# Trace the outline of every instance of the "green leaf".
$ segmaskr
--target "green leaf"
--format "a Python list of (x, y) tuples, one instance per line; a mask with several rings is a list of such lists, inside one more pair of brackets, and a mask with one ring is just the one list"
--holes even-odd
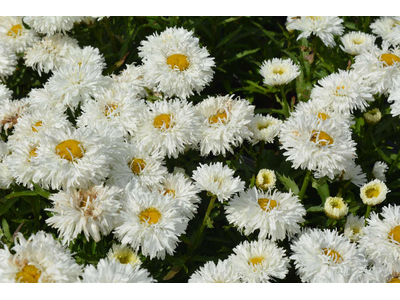
[(35, 188), (35, 192), (41, 196), (47, 199), (48, 199), (51, 194), (51, 193), (43, 189), (42, 187), (35, 183), (31, 181), (31, 182)]
[(222, 46), (226, 43), (236, 35), (242, 30), (243, 26), (238, 26), (240, 27), (236, 30), (227, 35), (217, 44), (216, 48), (218, 48)]
[(37, 194), (37, 192), (35, 191), (23, 191), (21, 192), (15, 192), (10, 194), (6, 196), (5, 197), (6, 201), (8, 199), (17, 198), (23, 196), (36, 196)]
[(2, 205), (0, 207), (0, 215), (2, 215), (6, 213), (16, 201), (18, 201), (19, 198), (14, 198), (10, 199), (6, 199), (6, 201), (2, 203)]
[(312, 206), (306, 209), (308, 210), (305, 211), (310, 212), (323, 212), (324, 210), (324, 208), (320, 205), (318, 206)]
[(4, 234), (8, 241), (11, 241), (12, 239), (12, 237), (9, 230), (9, 226), (5, 218), (3, 218), (2, 222), (2, 226)]
[(278, 178), (284, 185), (288, 191), (291, 190), (295, 195), (299, 194), (299, 189), (296, 183), (290, 178), (280, 174), (276, 172)]
[(237, 60), (254, 53), (258, 52), (261, 49), (259, 48), (255, 48), (257, 49), (247, 50), (237, 54), (232, 58), (226, 61), (219, 66), (221, 67), (232, 62)]
[(316, 189), (322, 201), (322, 204), (324, 204), (326, 199), (330, 196), (329, 187), (329, 186), (325, 178), (322, 178), (318, 180), (313, 179), (312, 186), (312, 187)]

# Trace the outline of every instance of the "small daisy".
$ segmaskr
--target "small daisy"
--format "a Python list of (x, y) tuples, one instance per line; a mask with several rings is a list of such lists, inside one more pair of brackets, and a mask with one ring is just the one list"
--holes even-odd
[(39, 40), (39, 38), (34, 30), (30, 30), (24, 27), (22, 20), (22, 17), (0, 17), (0, 42), (6, 44), (11, 50), (15, 52), (20, 53), (24, 52), (26, 49)]
[(390, 192), (385, 183), (378, 179), (376, 179), (362, 186), (360, 190), (360, 196), (364, 204), (371, 206), (377, 205), (383, 202), (386, 198), (387, 193)]
[(39, 33), (48, 35), (52, 35), (58, 32), (64, 33), (67, 31), (71, 30), (76, 22), (80, 23), (83, 17), (77, 16), (28, 16), (24, 18), (24, 22), (32, 28)]
[(50, 110), (54, 109), (59, 110), (66, 111), (67, 107), (63, 102), (61, 98), (54, 97), (49, 91), (48, 87), (47, 83), (43, 85), (43, 88), (33, 89), (29, 92), (29, 100), (30, 106), (36, 109), (40, 109), (45, 111), (50, 109)]
[(134, 188), (127, 192), (127, 200), (125, 205), (120, 214), (122, 224), (114, 230), (114, 235), (124, 244), (130, 244), (136, 251), (140, 246), (141, 253), (145, 256), (149, 256), (151, 260), (155, 257), (161, 259), (165, 259), (166, 252), (172, 256), (179, 241), (179, 236), (185, 232), (189, 220), (184, 216), (180, 208), (170, 195), (164, 195), (157, 192), (150, 193), (139, 188)]
[(252, 145), (256, 144), (260, 141), (267, 143), (273, 143), (275, 137), (279, 134), (280, 128), (282, 121), (269, 115), (263, 116), (260, 114), (256, 114), (250, 125), (250, 129), (254, 135), (250, 138)]
[(87, 265), (84, 270), (82, 277), (81, 283), (151, 283), (156, 282), (147, 270), (143, 269), (138, 266), (134, 267), (128, 264), (122, 264), (115, 260), (101, 259), (95, 268), (93, 265)]
[(133, 267), (140, 266), (142, 263), (139, 256), (138, 255), (132, 248), (127, 245), (115, 244), (113, 244), (112, 247), (107, 254), (107, 258), (110, 260), (116, 259), (119, 263), (124, 264), (129, 264)]
[(111, 74), (113, 80), (111, 86), (111, 88), (119, 90), (123, 90), (135, 96), (142, 97), (146, 97), (147, 95), (146, 87), (145, 83), (143, 79), (143, 66), (137, 66), (133, 63), (126, 66), (126, 70), (125, 68), (119, 75)]
[(0, 104), (4, 101), (12, 98), (12, 96), (13, 92), (4, 84), (1, 84), (0, 82)]
[(363, 235), (364, 233), (365, 221), (365, 217), (361, 217), (355, 216), (351, 214), (347, 216), (347, 217), (344, 230), (344, 235), (348, 238), (353, 242), (358, 242)]
[(24, 283), (61, 283), (76, 282), (81, 272), (81, 267), (75, 261), (67, 247), (63, 246), (50, 235), (42, 231), (40, 231), (35, 234), (32, 234), (27, 241), (21, 233), (17, 233), (15, 239), (15, 244), (11, 252), (5, 244), (4, 249), (0, 249), (0, 282), (5, 283), (13, 283), (17, 282)]
[(244, 190), (245, 183), (241, 181), (240, 177), (234, 177), (234, 171), (227, 166), (220, 162), (216, 163), (212, 163), (208, 165), (202, 163), (195, 171), (194, 169), (192, 178), (195, 182), (196, 186), (200, 189), (208, 192), (217, 197), (220, 202), (229, 200), (232, 195), (236, 193)]
[(373, 48), (375, 45), (375, 41), (376, 37), (373, 35), (361, 32), (357, 32), (353, 31), (348, 33), (344, 35), (340, 38), (343, 45), (344, 46), (340, 46), (340, 47), (343, 51), (352, 55), (358, 55), (369, 49)]
[(168, 97), (176, 96), (180, 98), (185, 99), (193, 95), (195, 90), (198, 94), (212, 81), (214, 71), (212, 69), (215, 65), (214, 58), (210, 58), (207, 49), (199, 46), (199, 39), (193, 36), (194, 33), (183, 28), (178, 28), (168, 28), (160, 34), (156, 33), (147, 37), (147, 40), (141, 41), (141, 46), (138, 47), (139, 55), (143, 61), (144, 80), (151, 86)]
[(343, 180), (347, 180), (352, 182), (354, 184), (359, 187), (363, 186), (367, 181), (367, 177), (365, 173), (362, 171), (361, 166), (356, 164), (354, 160), (351, 160), (348, 166), (344, 172), (343, 175)]
[(241, 145), (245, 139), (250, 139), (253, 134), (249, 127), (254, 117), (254, 111), (255, 107), (246, 100), (238, 97), (233, 99), (234, 95), (228, 95), (224, 96), (218, 96), (214, 97), (210, 96), (195, 106), (202, 122), (200, 128), (201, 135), (200, 140), (200, 152), (202, 156), (206, 156), (210, 154), (217, 155), (221, 154), (225, 156), (227, 151), (233, 153), (232, 147), (236, 147)]
[(29, 107), (29, 103), (26, 99), (16, 100), (13, 101), (8, 99), (1, 102), (0, 119), (0, 134), (3, 128), (7, 135), (7, 130), (12, 130), (14, 125), (18, 124), (18, 119), (27, 112)]
[(94, 48), (90, 46), (83, 47), (85, 48), (74, 47), (67, 52), (63, 59), (63, 65), (74, 65), (76, 66), (87, 65), (99, 68), (102, 70), (106, 68), (106, 64), (104, 56), (100, 52), (98, 48)]
[(13, 74), (16, 68), (17, 63), (17, 57), (15, 54), (8, 45), (4, 43), (0, 43), (0, 78), (4, 79)]
[(373, 33), (381, 37), (383, 40), (393, 44), (396, 44), (392, 37), (394, 36), (392, 34), (400, 28), (400, 21), (398, 18), (385, 16), (386, 17), (381, 17), (375, 20), (370, 26), (371, 29)]
[(232, 265), (231, 260), (228, 259), (224, 260), (218, 260), (217, 265), (212, 261), (208, 262), (201, 267), (192, 274), (188, 282), (191, 283), (241, 283), (240, 278), (235, 267)]
[(0, 138), (1, 144), (0, 142), (1, 147), (0, 160), (0, 189), (7, 189), (14, 183), (14, 179), (12, 175), (11, 174), (9, 167), (10, 163), (8, 163), (9, 157), (9, 151), (6, 143), (4, 143)]
[(348, 211), (348, 207), (341, 197), (328, 197), (325, 201), (324, 209), (326, 214), (329, 218), (337, 220), (342, 218), (347, 215)]
[(390, 92), (388, 100), (389, 103), (391, 103), (391, 113), (393, 117), (396, 117), (400, 115), (400, 84), (397, 83), (397, 80), (394, 84), (394, 85), (389, 92)]
[(260, 72), (264, 79), (264, 84), (271, 86), (288, 84), (290, 82), (300, 75), (300, 68), (296, 63), (295, 65), (290, 58), (282, 60), (284, 59), (273, 58), (272, 60), (264, 61), (261, 67)]
[(261, 169), (257, 174), (255, 183), (258, 189), (265, 190), (272, 189), (275, 187), (276, 181), (276, 176), (274, 171), (273, 170), (265, 169)]
[(268, 238), (272, 240), (283, 240), (287, 236), (290, 238), (295, 234), (300, 231), (300, 223), (304, 222), (303, 218), (306, 212), (298, 197), (291, 193), (282, 193), (276, 190), (272, 191), (262, 192), (254, 187), (236, 196), (230, 201), (226, 207), (226, 215), (228, 222), (238, 227), (245, 235), (249, 235), (259, 229), (258, 239), (263, 239)]
[(269, 240), (259, 240), (250, 242), (244, 241), (233, 249), (234, 254), (232, 254), (229, 258), (239, 273), (243, 282), (250, 283), (264, 283), (273, 282), (276, 278), (280, 279), (284, 279), (288, 272), (289, 264), (289, 260), (287, 257), (284, 249), (277, 246), (276, 243)]
[(374, 108), (376, 109), (373, 109), (363, 114), (364, 118), (368, 124), (370, 124), (374, 125), (379, 123), (381, 119), (382, 115), (379, 109), (378, 108)]
[(380, 161), (377, 161), (374, 165), (372, 172), (374, 177), (375, 178), (381, 180), (382, 182), (386, 182), (386, 178), (385, 174), (388, 170), (389, 169), (388, 165), (384, 162)]

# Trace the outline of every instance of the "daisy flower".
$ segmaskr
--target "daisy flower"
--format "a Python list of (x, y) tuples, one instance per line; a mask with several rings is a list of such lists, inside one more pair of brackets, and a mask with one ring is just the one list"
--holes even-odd
[(75, 48), (79, 48), (77, 40), (73, 38), (60, 34), (56, 34), (52, 36), (47, 36), (42, 39), (34, 44), (29, 48), (25, 52), (24, 58), (25, 60), (25, 65), (34, 69), (38, 71), (40, 76), (42, 72), (47, 73), (53, 70), (58, 68), (64, 64), (64, 60), (69, 51)]
[(73, 65), (77, 66), (86, 65), (92, 66), (96, 68), (100, 68), (102, 70), (106, 68), (106, 64), (104, 56), (100, 52), (98, 48), (94, 48), (90, 46), (87, 46), (82, 48), (78, 47), (74, 47), (69, 50), (63, 58), (63, 65)]
[(379, 123), (381, 119), (382, 115), (379, 109), (377, 108), (368, 111), (363, 115), (365, 120), (368, 124), (370, 124), (374, 125)]
[(6, 44), (9, 49), (15, 52), (20, 53), (24, 52), (27, 48), (39, 40), (39, 38), (34, 30), (30, 30), (25, 28), (22, 21), (22, 17), (0, 17), (0, 43)]
[(4, 101), (12, 98), (12, 93), (13, 93), (5, 84), (1, 84), (0, 82), (0, 104)]
[(361, 165), (357, 165), (354, 160), (351, 160), (348, 166), (344, 172), (342, 173), (343, 175), (342, 179), (348, 181), (350, 181), (354, 184), (359, 187), (363, 186), (367, 181), (367, 177), (365, 173), (364, 174), (360, 166)]
[(276, 190), (272, 191), (262, 192), (254, 187), (236, 196), (230, 201), (226, 207), (226, 217), (230, 224), (235, 225), (238, 229), (242, 230), (245, 235), (249, 235), (259, 229), (258, 239), (284, 240), (287, 236), (290, 238), (295, 234), (300, 231), (300, 223), (304, 222), (303, 218), (306, 212), (298, 197), (291, 193), (282, 193)]
[(111, 74), (113, 80), (111, 86), (111, 88), (119, 90), (123, 90), (133, 95), (140, 97), (146, 97), (147, 95), (146, 86), (143, 77), (144, 72), (142, 66), (137, 66), (133, 63), (129, 65), (126, 65), (126, 69), (124, 69), (119, 75)]
[(400, 261), (398, 260), (393, 262), (395, 263), (390, 267), (384, 264), (378, 263), (374, 265), (371, 269), (367, 269), (365, 272), (364, 279), (365, 277), (365, 282), (372, 283), (400, 283)]
[(325, 213), (329, 218), (337, 220), (342, 218), (347, 215), (348, 211), (348, 207), (341, 197), (329, 197), (325, 200), (325, 203), (324, 207)]
[(119, 263), (124, 264), (129, 264), (133, 267), (140, 266), (142, 263), (139, 256), (138, 255), (132, 248), (127, 245), (115, 244), (113, 244), (112, 247), (107, 254), (107, 258), (110, 260), (117, 260)]
[(302, 282), (315, 282), (323, 273), (330, 272), (340, 274), (347, 276), (355, 272), (364, 270), (366, 266), (367, 262), (363, 254), (362, 250), (358, 249), (355, 244), (351, 243), (347, 238), (335, 231), (315, 229), (308, 229), (301, 234), (291, 245), (292, 254), (290, 258), (294, 261), (295, 266)]
[(189, 220), (184, 216), (180, 208), (170, 195), (164, 195), (157, 192), (152, 193), (138, 188), (134, 188), (127, 192), (127, 200), (120, 214), (121, 222), (123, 224), (115, 229), (114, 234), (123, 244), (129, 244), (137, 251), (140, 246), (141, 253), (145, 256), (149, 256), (151, 260), (155, 257), (161, 259), (165, 259), (166, 252), (172, 256), (179, 241), (179, 236), (185, 232)]
[(393, 117), (396, 117), (400, 115), (400, 83), (399, 85), (395, 80), (394, 85), (392, 88), (389, 92), (390, 93), (389, 95), (388, 102), (391, 103), (391, 113)]
[(274, 281), (275, 278), (284, 279), (288, 272), (289, 264), (289, 260), (286, 256), (284, 249), (277, 246), (275, 242), (268, 240), (259, 240), (250, 242), (244, 241), (233, 249), (234, 254), (229, 257), (233, 266), (236, 268), (243, 282), (252, 283), (265, 283)]
[(347, 216), (347, 217), (344, 230), (344, 235), (348, 238), (353, 242), (358, 242), (363, 235), (364, 233), (365, 221), (365, 217), (361, 217), (355, 216), (351, 214)]
[(264, 79), (264, 84), (271, 86), (288, 84), (290, 82), (300, 75), (300, 68), (296, 63), (295, 65), (290, 58), (282, 60), (284, 59), (273, 58), (272, 60), (264, 61), (261, 67), (260, 72)]
[(29, 92), (29, 99), (30, 107), (32, 107), (36, 109), (47, 110), (53, 110), (51, 109), (66, 111), (67, 107), (63, 103), (62, 99), (54, 97), (49, 91), (48, 87), (47, 83), (43, 85), (43, 88), (33, 89)]
[(235, 267), (232, 265), (231, 260), (228, 259), (224, 260), (218, 260), (217, 265), (212, 261), (208, 262), (201, 267), (192, 274), (188, 282), (191, 283), (241, 283), (240, 278)]
[(4, 43), (0, 43), (0, 78), (4, 79), (13, 74), (16, 68), (17, 63), (17, 57), (14, 52), (8, 45)]
[(208, 192), (217, 197), (220, 202), (229, 200), (232, 195), (238, 192), (243, 191), (245, 183), (241, 181), (240, 177), (234, 177), (234, 171), (227, 166), (220, 162), (208, 164), (201, 164), (197, 168), (193, 173), (192, 179), (194, 180), (196, 185), (200, 190), (204, 190)]
[(134, 267), (128, 264), (122, 264), (115, 260), (101, 259), (95, 268), (93, 265), (87, 265), (84, 270), (82, 277), (81, 283), (151, 283), (156, 282), (147, 270), (143, 269), (138, 266)]
[(343, 51), (352, 55), (358, 55), (369, 49), (373, 48), (375, 45), (375, 41), (376, 37), (373, 35), (365, 33), (359, 31), (359, 32), (352, 31), (344, 35), (340, 38), (343, 45), (342, 47), (340, 44), (340, 47)]
[(10, 186), (14, 181), (14, 180), (8, 167), (9, 163), (6, 162), (9, 160), (9, 151), (7, 143), (3, 142), (1, 138), (0, 140), (0, 189), (8, 189)]
[(80, 266), (76, 263), (68, 248), (63, 246), (50, 235), (42, 231), (40, 231), (35, 234), (32, 234), (27, 241), (21, 233), (17, 233), (15, 239), (15, 244), (11, 252), (5, 244), (4, 249), (0, 249), (0, 282), (7, 283), (21, 282), (22, 283), (45, 283), (52, 282), (59, 283), (76, 282), (82, 271)]
[(386, 198), (387, 193), (390, 192), (385, 183), (378, 179), (369, 182), (362, 186), (360, 190), (360, 196), (364, 204), (371, 206), (377, 205), (383, 202)]
[(237, 98), (233, 99), (234, 95), (209, 97), (196, 105), (197, 112), (201, 118), (200, 133), (201, 131), (200, 144), (200, 152), (202, 156), (206, 156), (210, 154), (217, 155), (221, 154), (225, 156), (227, 151), (233, 153), (232, 146), (236, 147), (241, 145), (245, 139), (250, 139), (253, 134), (249, 127), (254, 117), (254, 111), (255, 107), (249, 103), (246, 99)]
[(328, 47), (332, 47), (336, 45), (334, 40), (334, 36), (339, 36), (343, 34), (344, 28), (342, 19), (336, 16), (308, 16), (294, 17), (288, 16), (287, 19), (288, 23), (287, 28), (289, 30), (297, 30), (302, 32), (297, 39), (306, 38), (313, 34), (320, 38), (324, 44)]
[(141, 41), (141, 46), (138, 47), (139, 55), (143, 61), (144, 80), (157, 91), (162, 93), (168, 97), (176, 96), (180, 98), (185, 99), (193, 95), (195, 90), (198, 94), (212, 81), (214, 71), (212, 69), (215, 65), (214, 58), (210, 58), (207, 49), (199, 46), (199, 39), (193, 36), (194, 33), (183, 28), (168, 28), (160, 34), (156, 33), (147, 37), (147, 40)]
[(394, 40), (393, 41), (393, 36), (392, 34), (399, 30), (400, 26), (400, 21), (398, 18), (394, 17), (385, 16), (377, 19), (370, 25), (370, 27), (373, 33), (381, 37), (383, 40), (388, 42), (392, 44), (396, 44)]
[(37, 32), (43, 34), (52, 35), (58, 32), (64, 33), (67, 31), (71, 30), (76, 22), (78, 23), (82, 21), (82, 17), (78, 16), (26, 16), (23, 21), (27, 24)]
[(275, 137), (279, 134), (280, 128), (282, 121), (269, 115), (264, 116), (260, 114), (256, 114), (249, 126), (251, 131), (252, 131), (253, 135), (250, 139), (251, 143), (254, 145), (261, 141), (268, 143), (273, 143)]
[(255, 183), (258, 189), (265, 190), (272, 189), (275, 187), (276, 181), (276, 176), (274, 171), (273, 170), (265, 169), (261, 169), (257, 174)]
[(52, 216), (45, 221), (50, 226), (57, 229), (61, 238), (63, 239), (63, 244), (69, 243), (75, 239), (83, 232), (87, 241), (91, 236), (95, 242), (101, 241), (101, 234), (106, 237), (115, 228), (118, 223), (119, 211), (121, 207), (122, 200), (121, 198), (122, 190), (116, 187), (110, 187), (102, 185), (98, 185), (87, 189), (71, 189), (53, 194), (49, 198), (53, 203), (53, 207), (45, 210), (52, 212)]
[(6, 100), (2, 101), (1, 105), (0, 116), (0, 134), (3, 128), (7, 135), (7, 130), (12, 130), (14, 125), (18, 124), (18, 119), (24, 114), (28, 111), (29, 106), (29, 102), (25, 99), (11, 101), (13, 100)]
[(374, 177), (377, 179), (381, 180), (382, 182), (386, 182), (386, 178), (385, 174), (388, 170), (389, 169), (388, 165), (384, 162), (380, 161), (377, 161), (374, 165), (372, 172)]

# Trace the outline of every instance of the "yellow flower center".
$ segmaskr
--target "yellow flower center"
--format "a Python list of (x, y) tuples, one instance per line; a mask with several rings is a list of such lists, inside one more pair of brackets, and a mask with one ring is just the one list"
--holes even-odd
[(41, 273), (35, 266), (31, 265), (25, 265), (22, 269), (22, 271), (18, 272), (16, 275), (16, 280), (23, 283), (38, 283), (38, 281), (41, 275)]
[(151, 207), (141, 212), (139, 216), (141, 223), (155, 224), (159, 222), (159, 220), (161, 217), (161, 213), (156, 209)]
[(172, 189), (167, 189), (164, 191), (164, 195), (173, 195), (171, 196), (175, 197), (175, 191)]
[(325, 255), (330, 256), (336, 264), (337, 263), (338, 263), (342, 261), (343, 260), (340, 254), (334, 250), (329, 248), (324, 248), (323, 250)]
[(128, 264), (133, 262), (136, 261), (136, 256), (130, 251), (123, 251), (125, 252), (116, 255), (115, 258), (122, 264)]
[(387, 283), (400, 283), (400, 279), (398, 278), (393, 278)]
[(145, 161), (142, 159), (138, 158), (133, 158), (130, 164), (130, 167), (133, 173), (138, 174), (140, 174), (144, 169), (146, 165)]
[(356, 38), (352, 40), (352, 43), (356, 45), (364, 44), (362, 43), (365, 41), (359, 38)]
[(251, 258), (249, 261), (249, 264), (252, 264), (254, 266), (258, 264), (260, 264), (264, 261), (264, 257), (253, 257), (255, 258)]
[(324, 113), (321, 113), (321, 112), (317, 114), (317, 118), (318, 118), (324, 121), (330, 118), (330, 116)]
[(325, 132), (323, 131), (317, 131), (313, 130), (312, 133), (310, 140), (311, 141), (317, 144), (324, 146), (328, 144), (329, 145), (333, 144), (334, 141), (333, 141), (332, 137)]
[(55, 149), (57, 154), (62, 158), (71, 161), (82, 158), (84, 153), (84, 150), (79, 141), (73, 140), (66, 140), (57, 145)]
[(361, 229), (360, 227), (353, 227), (351, 228), (354, 234), (356, 234), (360, 233)]
[(321, 20), (323, 19), (319, 16), (307, 16), (306, 18), (313, 20), (314, 21)]
[(221, 112), (223, 113), (218, 113), (214, 115), (209, 118), (209, 123), (212, 124), (220, 122), (224, 124), (225, 124), (227, 119), (227, 115), (226, 112)]
[(389, 232), (389, 237), (391, 237), (391, 238), (399, 243), (400, 243), (400, 225), (397, 226), (391, 229), (390, 234)]
[(177, 68), (181, 71), (182, 71), (186, 70), (189, 66), (189, 62), (188, 61), (187, 56), (180, 54), (173, 54), (167, 58), (167, 63), (172, 69), (176, 69)]
[(114, 112), (118, 106), (115, 104), (107, 104), (105, 107), (105, 116), (108, 116), (114, 113)]
[(368, 198), (373, 198), (378, 196), (379, 194), (379, 188), (377, 187), (370, 187), (372, 188), (368, 188), (365, 193)]
[(278, 74), (281, 75), (285, 73), (285, 72), (286, 71), (281, 68), (277, 68), (273, 69), (273, 74), (276, 75)]
[(29, 156), (28, 161), (30, 162), (32, 157), (36, 157), (37, 155), (37, 151), (36, 153), (37, 149), (36, 147), (29, 152)]
[(391, 66), (395, 63), (398, 62), (396, 63), (400, 62), (400, 57), (397, 56), (393, 54), (388, 53), (390, 54), (382, 54), (380, 58), (380, 61), (386, 62), (387, 66)]
[(22, 27), (22, 25), (21, 24), (17, 24), (13, 26), (12, 27), (8, 33), (7, 35), (10, 36), (15, 36), (13, 37), (20, 35), (21, 35)]
[(154, 127), (161, 129), (161, 128), (170, 129), (168, 128), (172, 127), (171, 120), (171, 115), (169, 114), (163, 114), (156, 116), (153, 123)]
[(277, 207), (278, 206), (278, 202), (277, 201), (264, 198), (260, 198), (259, 200), (258, 198), (258, 203), (261, 208), (265, 211), (268, 212)]
[(38, 132), (38, 127), (42, 126), (42, 121), (39, 121), (35, 123), (33, 127), (32, 125), (32, 131), (34, 132)]

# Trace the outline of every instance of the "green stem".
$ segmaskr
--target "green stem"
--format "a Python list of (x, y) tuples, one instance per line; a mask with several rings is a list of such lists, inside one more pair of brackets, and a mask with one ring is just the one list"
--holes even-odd
[(299, 195), (299, 199), (301, 200), (303, 199), (307, 188), (310, 180), (311, 178), (311, 171), (309, 170), (308, 169), (305, 177), (303, 181), (303, 182)]
[(265, 144), (264, 140), (263, 142), (262, 140), (260, 143), (260, 152), (257, 157), (256, 170), (259, 171), (260, 169), (261, 160)]
[(119, 52), (118, 51), (115, 41), (114, 34), (113, 34), (111, 29), (110, 26), (108, 18), (107, 17), (103, 19), (105, 19), (105, 24), (106, 30), (108, 34), (110, 37), (113, 48), (115, 53)]
[(288, 118), (289, 116), (289, 106), (287, 101), (286, 96), (283, 85), (281, 85), (280, 88), (282, 100), (282, 104), (281, 102), (283, 112), (285, 116), (285, 118)]
[(396, 166), (399, 161), (400, 157), (400, 150), (396, 157), (394, 162), (393, 163), (390, 167), (388, 171), (387, 176), (393, 171), (395, 166)]
[(367, 31), (369, 27), (370, 21), (370, 16), (366, 16), (365, 18), (364, 27), (364, 32), (368, 32)]
[(369, 217), (372, 206), (368, 205), (367, 208), (367, 210), (365, 216), (365, 222), (367, 222), (367, 220)]

